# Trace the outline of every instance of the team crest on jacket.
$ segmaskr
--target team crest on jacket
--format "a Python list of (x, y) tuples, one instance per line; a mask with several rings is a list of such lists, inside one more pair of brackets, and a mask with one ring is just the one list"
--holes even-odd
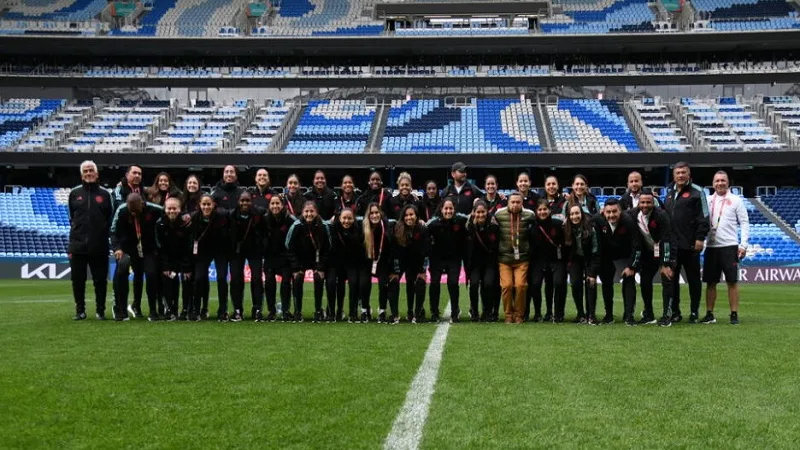
[(280, 229), (282, 231), (280, 232), (286, 233), (288, 231), (288, 227), (286, 225), (282, 225)]
[(414, 240), (421, 240), (421, 234), (417, 232), (417, 233), (414, 234), (413, 237)]
[(228, 201), (228, 197), (226, 196), (224, 196), (223, 199), (223, 201)]
[(83, 199), (83, 197), (82, 196), (78, 196), (76, 199), (76, 201), (82, 201)]
[[(100, 204), (104, 202), (104, 198), (100, 195), (97, 195), (95, 198), (96, 203), (98, 203)], [(79, 199), (80, 201), (80, 198)]]
[(471, 196), (472, 194), (472, 192), (470, 191), (465, 191), (464, 194), (466, 196)]
[(626, 228), (624, 227), (619, 227), (618, 230), (619, 234), (625, 234), (626, 232)]
[(150, 221), (152, 218), (152, 214), (150, 213), (146, 213), (145, 217), (145, 221)]
[(395, 205), (394, 209), (396, 210), (394, 211), (399, 211), (400, 209), (400, 205)]
[(647, 228), (653, 229), (657, 228), (657, 224), (653, 219), (651, 222), (650, 220), (649, 227)]
[(691, 194), (689, 193), (691, 192), (685, 192), (682, 194), (682, 198), (689, 198)]
[(490, 233), (489, 236), (489, 240), (493, 242), (496, 240), (496, 235), (494, 233)]
[(549, 234), (550, 234), (551, 237), (555, 237), (557, 233), (557, 231), (554, 227), (553, 229), (551, 229)]
[(272, 195), (273, 194), (269, 193), (265, 195), (265, 199), (270, 200), (271, 200), (272, 196)]
[(455, 232), (458, 232), (460, 229), (460, 225), (456, 224), (452, 226), (452, 230)]

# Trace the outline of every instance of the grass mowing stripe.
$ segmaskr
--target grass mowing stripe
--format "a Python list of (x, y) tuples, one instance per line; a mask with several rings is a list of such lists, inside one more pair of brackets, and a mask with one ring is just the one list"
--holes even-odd
[[(450, 325), (449, 320), (438, 326), (425, 355), (424, 359), (408, 391), (403, 407), (394, 422), (392, 429), (385, 442), (384, 449), (389, 450), (416, 450), (420, 444), (437, 380), (443, 353)], [(445, 317), (450, 316), (450, 306), (448, 305), (443, 313)]]

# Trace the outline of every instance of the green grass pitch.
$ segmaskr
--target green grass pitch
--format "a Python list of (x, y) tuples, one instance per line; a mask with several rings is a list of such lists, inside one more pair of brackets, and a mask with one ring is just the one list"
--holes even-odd
[[(0, 293), (0, 448), (293, 448), (380, 449), (402, 404), (435, 330), (434, 325), (276, 324), (104, 322), (70, 320), (74, 310), (68, 282), (2, 281)], [(670, 328), (536, 324), (514, 325), (461, 323), (450, 328), (422, 443), (422, 448), (796, 448), (800, 438), (800, 290), (794, 286), (743, 285), (739, 327), (727, 324), (727, 298), (722, 289), (717, 312), (719, 323), (713, 326), (680, 324)], [(568, 301), (568, 316), (575, 314)], [(462, 310), (468, 299), (462, 294)]]

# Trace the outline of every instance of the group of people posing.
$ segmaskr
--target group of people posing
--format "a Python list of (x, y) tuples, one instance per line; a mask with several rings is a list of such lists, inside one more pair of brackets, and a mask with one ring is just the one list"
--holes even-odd
[[(224, 167), (223, 178), (210, 193), (202, 193), (200, 179), (190, 174), (181, 193), (167, 173), (158, 173), (151, 188), (141, 187), (142, 169), (133, 165), (112, 193), (98, 185), (98, 166), (88, 160), (81, 165), (82, 184), (71, 191), (69, 198), (71, 225), (69, 252), (77, 320), (85, 319), (85, 285), (90, 268), (95, 289), (97, 319), (105, 319), (109, 243), (115, 259), (113, 319), (120, 321), (143, 316), (141, 301), (144, 293), (148, 302), (148, 321), (209, 319), (209, 267), (215, 265), (219, 304), (215, 315), (218, 321), (244, 320), (246, 266), (250, 271), (251, 319), (257, 321), (303, 322), (304, 283), (308, 272), (313, 286), (313, 321), (400, 323), (400, 281), (405, 278), (408, 322), (440, 321), (443, 310), (440, 302), (442, 280), (445, 276), (452, 323), (462, 320), (459, 279), (463, 268), (469, 289), (468, 318), (474, 322), (497, 322), (501, 316), (506, 323), (565, 321), (568, 287), (576, 309), (575, 323), (613, 324), (615, 284), (621, 281), (624, 323), (670, 325), (681, 320), (679, 274), (684, 270), (691, 297), (689, 322), (715, 323), (716, 286), (724, 273), (729, 290), (732, 323), (738, 323), (737, 265), (747, 252), (748, 218), (741, 199), (730, 192), (728, 175), (719, 171), (712, 180), (716, 192), (710, 198), (691, 181), (689, 165), (679, 162), (673, 169), (674, 182), (664, 201), (643, 186), (639, 172), (629, 173), (627, 193), (620, 199), (610, 198), (601, 209), (584, 176), (575, 174), (568, 194), (563, 192), (555, 175), (545, 177), (543, 197), (532, 189), (529, 173), (518, 174), (514, 193), (501, 195), (496, 177), (486, 176), (482, 190), (468, 181), (465, 164), (453, 164), (450, 183), (443, 189), (429, 180), (422, 195), (414, 194), (409, 173), (399, 174), (397, 195), (385, 187), (379, 172), (371, 173), (368, 188), (358, 196), (351, 176), (344, 176), (338, 193), (329, 187), (323, 170), (315, 173), (312, 187), (302, 194), (298, 177), (291, 174), (282, 193), (272, 189), (267, 169), (257, 170), (254, 188), (240, 187), (235, 166)], [(698, 314), (701, 294), (700, 255), (704, 248), (708, 311), (701, 321)], [(662, 310), (658, 321), (653, 307), (653, 282), (658, 277), (662, 286)], [(634, 318), (637, 273), (644, 307), (640, 320)], [(600, 320), (596, 314), (597, 282), (602, 286), (604, 313)], [(370, 304), (374, 284), (377, 291), (377, 310)], [(133, 303), (128, 304), (131, 271), (133, 275)]]

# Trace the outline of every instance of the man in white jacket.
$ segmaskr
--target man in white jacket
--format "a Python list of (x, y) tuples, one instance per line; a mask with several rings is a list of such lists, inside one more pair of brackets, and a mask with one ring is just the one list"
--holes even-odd
[(749, 221), (746, 209), (741, 198), (729, 191), (729, 178), (726, 172), (718, 171), (713, 178), (713, 185), (715, 192), (708, 200), (710, 211), (710, 231), (707, 238), (704, 262), (703, 280), (707, 285), (706, 297), (707, 313), (700, 323), (709, 324), (716, 323), (713, 311), (717, 295), (716, 287), (724, 273), (728, 289), (730, 308), (730, 324), (739, 324), (738, 314), (739, 296), (738, 283), (739, 263), (746, 255), (749, 236)]

